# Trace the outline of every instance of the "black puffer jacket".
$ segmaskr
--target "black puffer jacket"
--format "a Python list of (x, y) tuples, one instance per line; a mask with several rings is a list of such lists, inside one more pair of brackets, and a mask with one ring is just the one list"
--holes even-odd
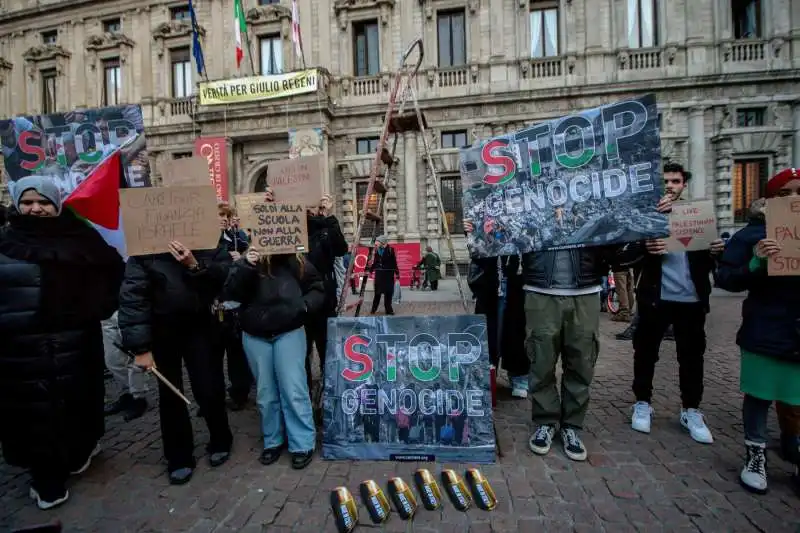
[(639, 255), (627, 245), (594, 247), (560, 250), (549, 250), (523, 254), (522, 259), (523, 276), (525, 285), (537, 288), (548, 289), (583, 289), (601, 284), (601, 278), (607, 274), (611, 265), (630, 266), (639, 259)]
[(103, 347), (100, 321), (113, 314), (124, 265), (118, 253), (104, 242), (98, 233), (84, 222), (66, 212), (59, 217), (44, 218), (11, 214), (9, 226), (0, 231), (0, 413), (0, 440), (7, 463), (23, 467), (47, 464), (55, 476), (80, 466), (103, 433)]
[(336, 258), (344, 256), (347, 252), (348, 246), (342, 232), (336, 216), (314, 216), (307, 216), (309, 236), (309, 252), (306, 256), (323, 279), (326, 294), (325, 303), (321, 310), (327, 315), (334, 315), (338, 298), (334, 263)]
[(197, 318), (210, 315), (213, 302), (222, 289), (232, 262), (226, 246), (223, 242), (216, 250), (193, 252), (201, 268), (193, 272), (182, 265), (169, 254), (162, 254), (129, 258), (126, 266), (125, 277), (120, 290), (118, 321), (124, 347), (133, 353), (139, 354), (152, 350), (152, 327), (154, 323), (169, 324), (205, 323)]
[(737, 343), (741, 348), (757, 354), (800, 363), (800, 276), (768, 276), (766, 266), (753, 272), (749, 267), (755, 245), (766, 236), (766, 227), (763, 215), (752, 217), (747, 226), (734, 234), (727, 245), (719, 266), (716, 277), (717, 286), (731, 292), (749, 291), (742, 307), (742, 323), (737, 335)]
[(244, 259), (236, 262), (227, 280), (223, 294), (225, 298), (243, 303), (239, 313), (239, 319), (242, 330), (250, 335), (270, 339), (287, 332), (303, 327), (308, 313), (314, 313), (321, 310), (325, 301), (325, 292), (322, 278), (316, 269), (309, 261), (305, 260), (302, 269), (293, 255), (282, 255), (270, 257), (269, 273), (261, 273), (261, 266), (255, 267), (247, 263)]

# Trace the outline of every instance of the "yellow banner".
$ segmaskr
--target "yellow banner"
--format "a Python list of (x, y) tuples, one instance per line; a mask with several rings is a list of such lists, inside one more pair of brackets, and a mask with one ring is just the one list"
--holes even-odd
[(319, 73), (317, 69), (306, 69), (308, 70), (271, 75), (240, 78), (207, 82), (200, 82), (200, 105), (216, 105), (249, 102), (286, 97), (314, 92), (318, 89)]

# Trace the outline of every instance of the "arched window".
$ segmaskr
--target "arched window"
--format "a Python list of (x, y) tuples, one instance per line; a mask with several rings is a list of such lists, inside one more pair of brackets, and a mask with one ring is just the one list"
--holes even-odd
[(267, 171), (265, 168), (259, 175), (255, 183), (253, 192), (265, 192), (267, 187)]

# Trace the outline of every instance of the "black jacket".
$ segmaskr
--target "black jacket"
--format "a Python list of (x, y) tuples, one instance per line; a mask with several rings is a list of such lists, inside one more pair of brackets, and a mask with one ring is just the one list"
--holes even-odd
[(749, 267), (755, 245), (766, 236), (766, 226), (762, 216), (753, 219), (730, 239), (720, 262), (716, 278), (717, 286), (731, 292), (749, 291), (742, 307), (742, 323), (737, 335), (737, 344), (745, 350), (761, 355), (794, 361), (800, 363), (800, 276), (768, 276), (766, 268), (752, 272)]
[(174, 323), (187, 324), (194, 322), (204, 323), (197, 318), (211, 315), (212, 302), (222, 289), (232, 262), (226, 245), (222, 244), (215, 250), (193, 252), (201, 268), (193, 272), (182, 265), (169, 254), (161, 254), (128, 258), (124, 279), (120, 289), (118, 321), (124, 347), (133, 353), (143, 353), (152, 350), (152, 327), (155, 323), (164, 324)]
[(308, 313), (318, 312), (324, 304), (325, 294), (322, 277), (308, 260), (304, 261), (302, 276), (298, 264), (294, 256), (271, 256), (269, 274), (260, 273), (259, 268), (251, 265), (243, 259), (235, 263), (226, 282), (223, 293), (224, 297), (242, 303), (239, 313), (239, 322), (243, 331), (254, 336), (269, 339), (294, 330), (303, 327)]
[(335, 216), (314, 216), (307, 216), (309, 236), (309, 251), (306, 257), (312, 264), (323, 279), (326, 295), (324, 307), (319, 310), (328, 315), (335, 314), (338, 298), (335, 271), (335, 258), (344, 256), (348, 250), (348, 246), (340, 227), (338, 220)]
[[(634, 248), (640, 259), (637, 265), (639, 272), (636, 287), (637, 304), (641, 306), (657, 307), (661, 301), (662, 265), (665, 256), (648, 254), (643, 243), (637, 243)], [(716, 268), (716, 258), (707, 250), (687, 251), (690, 275), (700, 302), (708, 313), (710, 309), (709, 300), (712, 288), (710, 279)]]
[(522, 265), (524, 284), (528, 286), (549, 289), (580, 289), (600, 285), (602, 276), (607, 275), (611, 265), (631, 265), (639, 258), (639, 254), (628, 245), (617, 246), (591, 247), (561, 250), (551, 250), (522, 254)]
[(370, 273), (374, 273), (374, 284), (376, 292), (391, 292), (394, 288), (395, 275), (399, 278), (399, 270), (395, 252), (391, 246), (387, 245), (384, 249), (383, 253), (379, 255), (377, 247), (374, 251), (374, 258), (369, 270)]
[(0, 440), (7, 463), (23, 467), (46, 464), (52, 469), (60, 466), (75, 469), (80, 466), (103, 433), (103, 348), (100, 322), (113, 313), (124, 266), (119, 254), (105, 243), (97, 232), (83, 221), (66, 212), (59, 217), (43, 218), (11, 214), (9, 227), (0, 230), (0, 408)]
[(240, 229), (229, 229), (221, 232), (219, 246), (220, 248), (224, 244), (228, 252), (237, 252), (241, 254), (245, 253), (249, 246), (249, 238), (246, 232)]

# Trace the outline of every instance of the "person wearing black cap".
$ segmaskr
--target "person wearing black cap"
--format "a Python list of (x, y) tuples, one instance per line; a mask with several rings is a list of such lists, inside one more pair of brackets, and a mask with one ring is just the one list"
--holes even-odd
[(70, 474), (80, 474), (89, 468), (92, 459), (99, 451), (98, 442), (104, 431), (103, 339), (100, 322), (113, 313), (124, 266), (121, 257), (93, 228), (67, 210), (62, 210), (62, 195), (55, 180), (34, 174), (10, 184), (14, 208), (9, 214), (9, 224), (0, 231), (0, 338), (4, 339), (0, 357), (0, 440), (7, 464), (29, 469), (32, 477), (30, 495), (41, 509), (49, 509), (65, 502), (69, 497), (66, 482)]

